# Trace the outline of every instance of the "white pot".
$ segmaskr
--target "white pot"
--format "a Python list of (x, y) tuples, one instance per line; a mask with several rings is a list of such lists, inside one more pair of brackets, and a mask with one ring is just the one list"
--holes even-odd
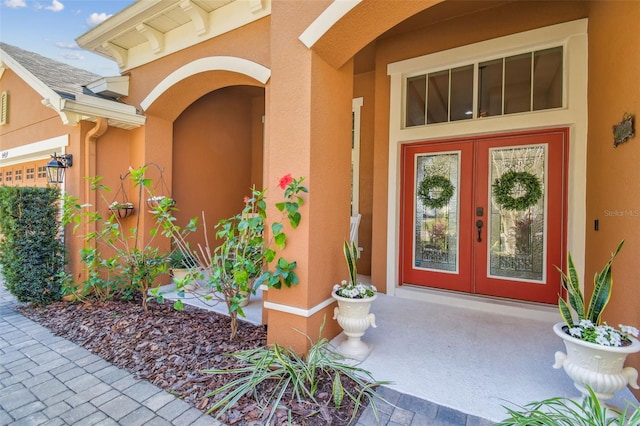
[(628, 354), (640, 352), (640, 342), (631, 336), (632, 345), (617, 347), (605, 346), (588, 342), (572, 337), (563, 330), (565, 322), (554, 324), (553, 330), (564, 342), (567, 353), (556, 351), (554, 368), (558, 369), (562, 367), (570, 378), (574, 381), (575, 386), (584, 396), (588, 395), (587, 385), (591, 387), (598, 399), (603, 400), (611, 399), (616, 392), (629, 385), (635, 389), (639, 389), (637, 382), (638, 376), (637, 370), (631, 367), (624, 367), (624, 363)]
[(372, 349), (372, 346), (367, 344), (360, 339), (369, 327), (376, 327), (374, 314), (369, 312), (372, 303), (377, 297), (377, 295), (367, 298), (361, 299), (354, 299), (342, 297), (333, 292), (332, 297), (338, 302), (338, 306), (334, 310), (334, 318), (343, 329), (347, 339), (340, 344), (337, 349), (337, 351), (347, 357), (362, 361), (368, 356)]

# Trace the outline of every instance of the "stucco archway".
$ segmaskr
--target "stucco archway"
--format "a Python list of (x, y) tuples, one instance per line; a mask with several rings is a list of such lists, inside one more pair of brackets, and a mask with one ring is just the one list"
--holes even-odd
[[(192, 218), (205, 214), (210, 238), (213, 234), (213, 227), (220, 219), (230, 217), (241, 210), (243, 198), (252, 186), (262, 187), (263, 117), (265, 113), (265, 83), (269, 80), (271, 72), (268, 68), (249, 60), (228, 56), (215, 56), (197, 59), (182, 66), (169, 74), (157, 84), (141, 102), (147, 116), (162, 119), (167, 125), (166, 130), (147, 142), (150, 147), (159, 146), (159, 138), (167, 138), (167, 144), (171, 147), (169, 163), (172, 169), (171, 192), (179, 210), (176, 214), (179, 222), (185, 224)], [(203, 235), (200, 231), (193, 241), (204, 243)]]
[(191, 104), (205, 94), (224, 87), (242, 85), (264, 87), (271, 75), (270, 69), (252, 61), (238, 57), (224, 56), (212, 56), (198, 59), (182, 66), (168, 75), (153, 88), (140, 104), (147, 115), (154, 115), (170, 121), (174, 120)]
[(371, 42), (386, 31), (420, 12), (440, 3), (445, 0), (436, 0), (417, 2), (366, 2), (359, 0), (334, 2), (299, 36), (302, 42), (335, 68), (339, 68)]

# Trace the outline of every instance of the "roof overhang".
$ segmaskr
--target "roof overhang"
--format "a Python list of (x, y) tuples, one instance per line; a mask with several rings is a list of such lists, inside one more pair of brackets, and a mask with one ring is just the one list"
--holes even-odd
[(85, 49), (117, 62), (121, 72), (147, 63), (233, 30), (271, 14), (271, 0), (164, 0), (162, 1), (138, 1), (76, 39), (78, 45)]
[(111, 100), (79, 94), (75, 95), (74, 100), (63, 97), (44, 83), (0, 48), (0, 69), (10, 69), (42, 97), (42, 104), (53, 109), (60, 115), (63, 124), (73, 126), (82, 120), (96, 121), (97, 117), (106, 117), (110, 126), (126, 129), (138, 128), (145, 123), (145, 116), (137, 114), (135, 107)]

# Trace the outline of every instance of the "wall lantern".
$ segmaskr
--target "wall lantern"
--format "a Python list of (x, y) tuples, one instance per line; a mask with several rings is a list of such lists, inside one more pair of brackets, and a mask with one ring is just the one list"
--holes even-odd
[(72, 166), (73, 163), (71, 154), (66, 154), (59, 156), (54, 153), (51, 160), (47, 163), (46, 167), (47, 173), (47, 178), (49, 183), (63, 183), (64, 181), (65, 169)]

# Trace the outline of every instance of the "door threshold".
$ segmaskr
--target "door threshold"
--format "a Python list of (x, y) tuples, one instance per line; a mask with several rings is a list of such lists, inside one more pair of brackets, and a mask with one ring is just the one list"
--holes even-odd
[(524, 319), (544, 321), (553, 324), (562, 320), (556, 305), (551, 305), (534, 302), (528, 302), (517, 300), (500, 298), (489, 296), (462, 293), (407, 284), (395, 288), (395, 296), (414, 300), (418, 300), (460, 308), (473, 309), (480, 311), (506, 315)]

